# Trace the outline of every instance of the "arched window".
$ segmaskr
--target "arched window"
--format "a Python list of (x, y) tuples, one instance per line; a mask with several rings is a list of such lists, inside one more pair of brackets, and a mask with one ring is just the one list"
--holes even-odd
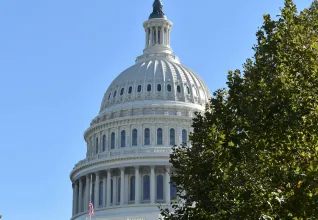
[(121, 147), (125, 147), (126, 145), (126, 134), (125, 130), (122, 130), (121, 133)]
[(157, 91), (159, 91), (160, 93), (161, 89), (161, 84), (157, 84)]
[(110, 99), (111, 95), (111, 93), (109, 93), (108, 100)]
[(175, 129), (171, 128), (170, 131), (170, 145), (175, 145)]
[(157, 200), (163, 200), (163, 177), (162, 175), (158, 175), (157, 178)]
[(177, 193), (176, 186), (174, 182), (171, 182), (170, 185), (170, 196), (171, 200), (172, 200), (176, 199), (177, 195)]
[(135, 176), (131, 176), (130, 181), (130, 201), (134, 201), (135, 199)]
[(148, 84), (147, 87), (147, 91), (150, 92), (151, 90), (151, 84)]
[(111, 149), (115, 149), (115, 132), (112, 132), (111, 135)]
[(124, 88), (122, 88), (120, 94), (121, 95), (125, 94), (124, 93)]
[(104, 191), (103, 187), (103, 183), (102, 180), (99, 184), (99, 206), (103, 205), (103, 189)]
[(180, 85), (177, 85), (177, 92), (180, 93), (181, 92), (181, 88)]
[(141, 85), (138, 85), (137, 90), (137, 92), (141, 92)]
[(121, 179), (119, 176), (117, 184), (118, 190), (117, 198), (117, 202), (120, 203), (121, 191)]
[(106, 140), (106, 135), (103, 135), (103, 151), (106, 151), (106, 146), (107, 148), (106, 143), (107, 143)]
[(133, 129), (132, 134), (132, 146), (137, 146), (137, 136), (138, 134), (137, 129)]
[(144, 177), (143, 175), (143, 200), (150, 200), (150, 179), (149, 175), (145, 175)]
[(144, 134), (144, 145), (150, 145), (150, 129), (148, 128), (146, 128)]
[(95, 152), (95, 154), (98, 154), (99, 150), (98, 151), (99, 143), (98, 138), (96, 138)]
[(183, 129), (182, 132), (182, 143), (183, 145), (187, 145), (187, 141), (188, 137), (187, 130)]
[(163, 143), (163, 133), (162, 128), (158, 128), (157, 131), (157, 145), (162, 145)]
[(113, 95), (113, 97), (116, 97), (117, 91), (116, 89)]
[[(112, 178), (111, 180), (111, 203), (113, 203), (113, 182), (114, 182)], [(92, 201), (94, 201), (93, 199)]]
[(170, 84), (168, 84), (167, 87), (167, 91), (170, 92), (172, 91), (172, 88)]
[(131, 94), (132, 92), (132, 86), (129, 86), (128, 93)]

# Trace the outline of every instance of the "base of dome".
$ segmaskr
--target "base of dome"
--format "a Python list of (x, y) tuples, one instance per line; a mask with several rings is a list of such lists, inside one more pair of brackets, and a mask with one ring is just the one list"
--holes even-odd
[[(95, 210), (95, 213), (93, 218), (92, 216), (92, 220), (159, 220), (160, 218), (160, 211), (158, 207), (159, 204), (149, 205), (141, 204), (139, 205), (130, 205), (121, 207), (117, 207), (104, 209), (99, 209)], [(87, 220), (90, 218), (89, 217), (88, 213), (82, 213), (71, 219), (74, 220)]]

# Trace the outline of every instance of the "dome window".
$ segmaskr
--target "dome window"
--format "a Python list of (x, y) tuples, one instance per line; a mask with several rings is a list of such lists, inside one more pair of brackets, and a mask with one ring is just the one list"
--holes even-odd
[(177, 87), (177, 92), (180, 93), (181, 93), (181, 88), (179, 84)]
[(148, 128), (146, 128), (144, 132), (144, 145), (150, 145), (150, 129)]
[(190, 89), (187, 85), (186, 87), (187, 93), (190, 94)]
[(147, 91), (150, 92), (151, 90), (151, 84), (148, 84), (147, 87)]
[(124, 93), (124, 88), (122, 88), (120, 94), (121, 95), (125, 94)]
[(162, 128), (158, 128), (157, 131), (157, 145), (162, 145), (163, 143), (163, 132)]
[(109, 93), (108, 100), (110, 99), (111, 95), (111, 93)]
[(131, 94), (132, 92), (132, 86), (129, 86), (128, 93)]
[(138, 85), (137, 90), (137, 92), (141, 92), (141, 85)]
[(172, 88), (170, 84), (168, 84), (167, 87), (167, 91), (170, 92), (172, 91)]
[(161, 84), (158, 84), (157, 87), (157, 91), (160, 92), (161, 90)]
[(113, 97), (116, 97), (117, 91), (116, 89), (113, 95)]
[(137, 139), (138, 133), (137, 129), (133, 129), (132, 134), (132, 146), (137, 146)]

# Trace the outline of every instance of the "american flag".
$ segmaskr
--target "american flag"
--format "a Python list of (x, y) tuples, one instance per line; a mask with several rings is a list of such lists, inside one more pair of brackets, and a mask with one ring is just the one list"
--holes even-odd
[(91, 201), (89, 204), (89, 215), (91, 218), (94, 214), (94, 209), (93, 204)]

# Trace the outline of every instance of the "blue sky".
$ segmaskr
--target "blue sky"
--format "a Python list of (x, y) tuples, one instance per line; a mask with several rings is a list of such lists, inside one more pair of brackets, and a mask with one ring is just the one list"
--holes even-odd
[[(141, 55), (144, 45), (144, 33), (142, 25), (152, 11), (152, 0), (49, 0), (1, 0), (0, 5), (0, 173), (0, 212), (5, 220), (33, 219), (58, 220), (66, 220), (71, 217), (72, 201), (72, 192), (69, 174), (74, 164), (85, 156), (85, 143), (83, 139), (83, 131), (88, 128), (90, 122), (98, 113), (103, 95), (111, 81), (122, 71), (133, 64), (136, 56)], [(163, 0), (165, 14), (174, 24), (171, 35), (171, 42), (174, 53), (180, 57), (182, 63), (196, 72), (204, 79), (211, 92), (225, 85), (227, 70), (240, 68), (245, 60), (253, 54), (251, 48), (255, 41), (255, 34), (262, 21), (262, 14), (268, 13), (274, 16), (279, 13), (279, 7), (283, 6), (283, 0), (248, 0), (240, 1), (234, 0), (222, 1), (200, 0), (196, 1), (172, 0)], [(299, 10), (309, 6), (312, 0), (295, 0)]]

